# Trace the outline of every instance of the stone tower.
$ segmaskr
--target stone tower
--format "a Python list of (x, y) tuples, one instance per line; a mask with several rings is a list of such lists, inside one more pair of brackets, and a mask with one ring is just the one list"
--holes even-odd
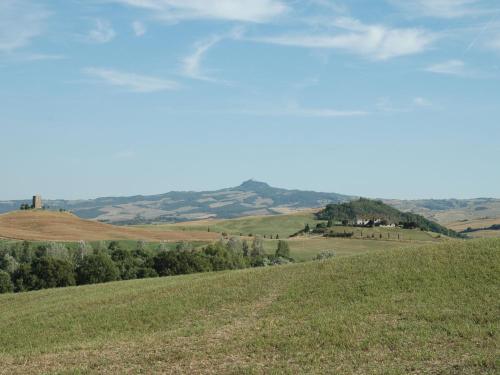
[(32, 207), (35, 209), (42, 209), (43, 205), (42, 204), (42, 199), (40, 195), (35, 195), (34, 197), (33, 195)]

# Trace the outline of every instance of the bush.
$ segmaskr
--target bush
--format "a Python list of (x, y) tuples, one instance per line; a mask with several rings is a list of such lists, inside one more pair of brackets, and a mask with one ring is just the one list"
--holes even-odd
[(289, 246), (287, 242), (285, 241), (280, 240), (278, 243), (277, 249), (275, 253), (275, 257), (289, 258), (290, 254)]
[(35, 289), (38, 284), (38, 281), (36, 276), (32, 274), (31, 265), (27, 263), (22, 263), (18, 268), (12, 275), (12, 279), (14, 286), (14, 291), (19, 292)]
[(100, 283), (118, 280), (120, 275), (117, 267), (111, 258), (106, 253), (99, 253), (97, 254), (92, 254), (84, 256), (77, 268), (77, 278), (79, 284), (89, 284)]
[(288, 258), (281, 257), (277, 257), (273, 259), (272, 262), (273, 265), (282, 265), (291, 263), (291, 260)]
[(74, 269), (73, 264), (67, 261), (47, 256), (42, 257), (34, 260), (31, 266), (31, 271), (35, 278), (37, 280), (33, 283), (32, 288), (37, 289), (71, 286), (76, 284)]
[(313, 259), (316, 260), (323, 260), (330, 259), (336, 256), (334, 251), (330, 251), (326, 250), (328, 251), (323, 251), (317, 254), (317, 256)]
[(7, 272), (0, 270), (0, 294), (13, 292), (14, 288), (10, 275)]
[(194, 273), (199, 272), (206, 272), (211, 270), (210, 262), (199, 253), (171, 251), (162, 251), (155, 256), (153, 260), (155, 270), (159, 276), (168, 276)]

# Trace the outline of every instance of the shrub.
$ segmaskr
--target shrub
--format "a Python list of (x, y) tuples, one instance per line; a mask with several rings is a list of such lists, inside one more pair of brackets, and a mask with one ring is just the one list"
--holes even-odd
[(168, 276), (201, 272), (206, 272), (211, 270), (210, 262), (204, 257), (201, 254), (192, 252), (167, 251), (158, 253), (153, 259), (155, 271), (161, 276)]
[(280, 240), (278, 243), (277, 249), (275, 253), (275, 257), (289, 258), (290, 254), (289, 246), (287, 242), (285, 241)]
[(77, 268), (77, 279), (79, 284), (92, 284), (113, 281), (119, 279), (119, 271), (110, 256), (102, 252), (97, 254), (92, 254), (84, 256)]
[(37, 281), (31, 286), (35, 289), (38, 289), (60, 287), (71, 286), (76, 284), (74, 269), (73, 264), (65, 260), (46, 256), (34, 260), (31, 267), (31, 271)]
[(8, 273), (4, 271), (0, 270), (0, 294), (13, 292), (14, 288), (9, 273)]
[(335, 253), (334, 251), (330, 251), (326, 250), (319, 253), (317, 255), (314, 259), (315, 260), (324, 260), (329, 259), (335, 257)]

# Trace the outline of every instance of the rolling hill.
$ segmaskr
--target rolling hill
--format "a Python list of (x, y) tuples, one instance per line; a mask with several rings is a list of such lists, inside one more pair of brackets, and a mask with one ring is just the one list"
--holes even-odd
[(489, 219), (500, 218), (500, 199), (490, 198), (478, 198), (474, 199), (435, 199), (413, 200), (382, 200), (386, 203), (402, 211), (416, 213), (446, 226), (454, 222), (469, 220)]
[(403, 212), (380, 201), (361, 198), (347, 203), (337, 204), (330, 204), (316, 214), (317, 218), (321, 220), (346, 221), (350, 223), (354, 223), (358, 220), (383, 220), (390, 224), (398, 224), (409, 225), (423, 230), (441, 234), (452, 237), (461, 237), (458, 233), (441, 225), (429, 220), (418, 214)]
[[(112, 197), (73, 201), (59, 200), (47, 200), (43, 203), (53, 209), (65, 209), (82, 218), (96, 220), (116, 224), (142, 224), (158, 222), (178, 222), (211, 218), (232, 218), (255, 215), (265, 215), (286, 213), (306, 208), (322, 207), (328, 203), (343, 202), (349, 200), (349, 196), (333, 193), (321, 193), (309, 191), (291, 190), (272, 187), (265, 183), (252, 180), (248, 180), (237, 187), (205, 192), (171, 192), (164, 194), (150, 196)], [(0, 213), (17, 210), (22, 203), (30, 203), (26, 201), (0, 201)]]
[(262, 373), (417, 374), (495, 374), (498, 370), (498, 339), (500, 324), (498, 297), (500, 293), (500, 240), (458, 241), (412, 249), (386, 251), (352, 257), (267, 268), (119, 282), (105, 284), (38, 291), (12, 295), (0, 295), (0, 374), (75, 373), (211, 373), (215, 374)]
[[(45, 200), (44, 204), (54, 210), (65, 209), (82, 218), (116, 224), (135, 224), (168, 223), (210, 219), (229, 219), (248, 216), (259, 216), (289, 213), (304, 209), (321, 208), (330, 203), (346, 202), (358, 197), (333, 193), (324, 193), (311, 191), (291, 190), (273, 187), (263, 182), (248, 180), (238, 186), (214, 191), (190, 192), (171, 192), (160, 195), (120, 197), (107, 197), (85, 200)], [(415, 213), (442, 224), (469, 219), (500, 218), (500, 199), (481, 198), (462, 200), (453, 199), (435, 200), (403, 200), (383, 199), (384, 203), (388, 204), (402, 211)], [(30, 203), (29, 199), (28, 200), (0, 201), (0, 214), (18, 210), (21, 204)]]
[(127, 240), (166, 241), (187, 241), (206, 240), (211, 241), (220, 237), (217, 233), (191, 231), (187, 232), (179, 231), (160, 232), (139, 228), (120, 227), (94, 221), (84, 220), (72, 214), (38, 210), (36, 211), (21, 211), (0, 215), (0, 238), (37, 241), (72, 241)]

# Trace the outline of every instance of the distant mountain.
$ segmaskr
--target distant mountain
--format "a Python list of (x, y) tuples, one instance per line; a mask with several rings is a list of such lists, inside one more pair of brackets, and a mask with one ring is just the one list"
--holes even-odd
[[(334, 193), (321, 193), (310, 191), (290, 190), (272, 187), (266, 183), (253, 180), (249, 180), (236, 187), (213, 191), (197, 192), (171, 192), (159, 195), (122, 197), (109, 197), (86, 200), (45, 200), (43, 204), (51, 209), (64, 209), (72, 212), (79, 217), (117, 224), (132, 224), (162, 222), (174, 222), (212, 218), (222, 218), (226, 219), (252, 215), (266, 215), (282, 213), (303, 209), (323, 207), (329, 203), (335, 203), (349, 201), (353, 197)], [(0, 213), (17, 210), (22, 203), (27, 203), (27, 201), (0, 201)]]
[(382, 200), (386, 203), (402, 211), (419, 214), (427, 218), (438, 222), (444, 224), (461, 221), (470, 220), (492, 218), (500, 218), (500, 199), (490, 198), (478, 198), (474, 199), (434, 199), (412, 200)]
[[(47, 200), (43, 203), (51, 209), (64, 209), (72, 212), (82, 218), (118, 224), (132, 224), (166, 222), (175, 222), (213, 218), (225, 219), (253, 215), (269, 215), (311, 208), (322, 208), (331, 203), (347, 202), (357, 197), (332, 193), (324, 193), (311, 191), (291, 190), (273, 187), (263, 182), (249, 180), (236, 187), (213, 191), (195, 192), (171, 192), (160, 195), (120, 197), (107, 197), (88, 200)], [(403, 211), (419, 214), (440, 223), (446, 223), (468, 219), (491, 218), (500, 217), (500, 199), (481, 198), (465, 200), (450, 199), (444, 200), (383, 200), (383, 202)], [(22, 203), (32, 203), (29, 199), (28, 200), (0, 201), (0, 213), (18, 210)]]
[(389, 224), (403, 225), (405, 227), (414, 228), (418, 228), (422, 230), (443, 234), (452, 237), (461, 237), (458, 233), (450, 229), (444, 227), (415, 213), (403, 212), (378, 200), (373, 200), (361, 198), (347, 203), (335, 204), (330, 204), (316, 214), (317, 218), (323, 220), (346, 221), (350, 224), (356, 224), (357, 220), (381, 220)]

